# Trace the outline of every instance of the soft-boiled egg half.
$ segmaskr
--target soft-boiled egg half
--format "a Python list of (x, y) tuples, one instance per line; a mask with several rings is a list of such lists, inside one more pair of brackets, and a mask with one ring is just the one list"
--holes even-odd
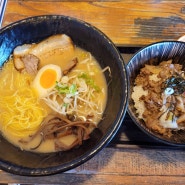
[(59, 81), (61, 79), (62, 73), (60, 66), (58, 66), (53, 64), (50, 64), (43, 66), (38, 72), (36, 76), (33, 81), (32, 86), (38, 94), (39, 98), (43, 98), (47, 96), (50, 91), (55, 87), (56, 83), (56, 81)]

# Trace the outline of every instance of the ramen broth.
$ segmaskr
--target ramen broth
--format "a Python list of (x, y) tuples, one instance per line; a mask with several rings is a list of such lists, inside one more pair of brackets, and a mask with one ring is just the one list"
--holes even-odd
[[(102, 118), (104, 109), (105, 109), (107, 98), (107, 86), (106, 81), (104, 75), (100, 66), (94, 57), (88, 52), (80, 48), (75, 46), (74, 53), (73, 52), (71, 56), (64, 57), (66, 56), (59, 54), (52, 54), (52, 57), (47, 57), (43, 63), (38, 67), (40, 68), (42, 67), (46, 64), (55, 64), (60, 66), (62, 70), (66, 68), (68, 65), (70, 60), (71, 60), (75, 57), (79, 58), (78, 59), (78, 63), (73, 70), (71, 70), (69, 74), (66, 74), (69, 78), (83, 71), (84, 73), (88, 72), (88, 74), (92, 75), (93, 79), (96, 84), (96, 86), (100, 87), (101, 91), (99, 92), (97, 97), (94, 99), (98, 98), (97, 102), (99, 102), (100, 107), (98, 107), (98, 112), (101, 113), (97, 116), (93, 116), (92, 120), (94, 124), (98, 125), (98, 123)], [(13, 134), (12, 130), (9, 130), (8, 124), (6, 127), (6, 130), (2, 123), (1, 116), (0, 119), (0, 129), (2, 133), (3, 136), (11, 143), (24, 150), (43, 153), (51, 152), (55, 152), (56, 151), (54, 141), (54, 139), (45, 139), (40, 145), (39, 144), (42, 139), (40, 133), (29, 142), (25, 143), (24, 142), (20, 142), (21, 139), (25, 140), (29, 140), (29, 136), (32, 134), (27, 135), (27, 137), (21, 137)], [(74, 134), (70, 134), (60, 138), (60, 142), (64, 143), (66, 146), (70, 145), (76, 140), (76, 136)], [(48, 114), (56, 112), (48, 106), (43, 99), (40, 99), (38, 103), (46, 113), (45, 118)], [(82, 106), (79, 108), (81, 112), (85, 112), (86, 106)], [(0, 78), (0, 82), (4, 80), (4, 75), (2, 76), (1, 74)], [(10, 58), (10, 59), (11, 60), (7, 61), (7, 64), (12, 62), (12, 58)], [(3, 73), (7, 73), (5, 72), (3, 67), (2, 71)], [(32, 76), (30, 80), (33, 80)], [(39, 147), (35, 148), (35, 147), (39, 145)], [(6, 84), (6, 88), (8, 88), (7, 86)]]

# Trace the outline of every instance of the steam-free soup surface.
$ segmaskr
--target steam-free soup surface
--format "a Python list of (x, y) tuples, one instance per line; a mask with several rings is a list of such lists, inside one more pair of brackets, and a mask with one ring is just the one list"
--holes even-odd
[[(18, 55), (11, 57), (4, 65), (0, 73), (0, 112), (0, 129), (3, 136), (10, 142), (23, 150), (30, 150), (34, 152), (53, 152), (61, 150), (67, 150), (82, 144), (84, 140), (88, 139), (90, 133), (98, 124), (102, 118), (107, 99), (107, 87), (105, 78), (101, 68), (93, 56), (88, 52), (78, 47), (74, 46), (72, 50), (65, 55), (66, 50), (51, 52), (44, 59), (45, 53), (40, 58), (37, 74), (30, 74), (24, 70), (20, 71), (15, 68), (14, 57), (17, 57)], [(54, 85), (52, 84), (53, 75), (57, 78)], [(77, 59), (77, 62), (74, 66), (72, 61)], [(52, 75), (53, 71), (57, 73)], [(73, 126), (68, 126), (69, 124)]]

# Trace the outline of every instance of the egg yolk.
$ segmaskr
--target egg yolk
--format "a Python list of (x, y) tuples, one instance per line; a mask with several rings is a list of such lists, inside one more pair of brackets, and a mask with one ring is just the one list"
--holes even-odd
[(40, 78), (40, 84), (42, 87), (47, 89), (51, 87), (55, 84), (57, 76), (56, 71), (51, 69), (46, 69), (48, 70), (45, 70), (42, 74)]

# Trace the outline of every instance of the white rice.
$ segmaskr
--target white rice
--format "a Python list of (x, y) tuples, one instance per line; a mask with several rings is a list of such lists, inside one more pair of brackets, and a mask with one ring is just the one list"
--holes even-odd
[(145, 106), (143, 101), (140, 100), (140, 97), (143, 95), (147, 95), (148, 93), (148, 91), (143, 89), (141, 85), (137, 86), (134, 86), (132, 95), (131, 96), (132, 100), (133, 99), (135, 105), (134, 105), (136, 109), (136, 113), (138, 114), (138, 118), (143, 119), (143, 116), (142, 116), (145, 110)]

